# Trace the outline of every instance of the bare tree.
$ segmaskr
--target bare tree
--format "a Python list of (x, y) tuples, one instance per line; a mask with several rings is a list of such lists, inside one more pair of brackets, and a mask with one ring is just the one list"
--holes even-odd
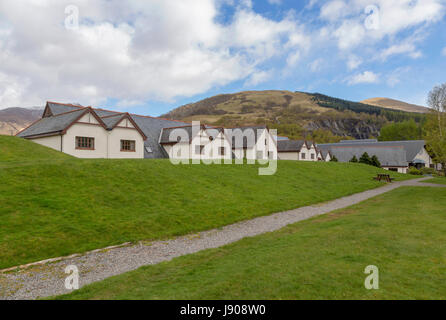
[(431, 113), (428, 115), (428, 119), (424, 128), (425, 136), (428, 146), (434, 154), (434, 159), (437, 163), (441, 163), (444, 171), (446, 175), (446, 83), (439, 86), (434, 87), (429, 94), (428, 100), (428, 104), (431, 109)]

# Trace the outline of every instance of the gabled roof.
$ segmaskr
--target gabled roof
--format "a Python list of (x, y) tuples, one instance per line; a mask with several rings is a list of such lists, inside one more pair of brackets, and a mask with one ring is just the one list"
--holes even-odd
[(302, 148), (306, 143), (304, 140), (281, 140), (277, 142), (277, 148), (278, 152), (300, 152)]
[(79, 105), (67, 104), (58, 103), (49, 101), (46, 105), (44, 112), (44, 116), (55, 116), (64, 113), (77, 110), (83, 109), (84, 107)]
[(186, 126), (191, 124), (176, 121), (146, 116), (141, 116), (132, 114), (131, 117), (148, 138), (145, 142), (145, 147), (150, 148), (152, 152), (148, 152), (146, 148), (145, 153), (145, 158), (168, 158), (168, 155), (158, 142), (161, 132), (163, 128), (176, 127), (180, 125)]
[(83, 115), (89, 112), (96, 116), (96, 118), (100, 124), (105, 127), (105, 126), (101, 119), (95, 115), (93, 110), (90, 108), (78, 108), (78, 109), (63, 113), (60, 113), (54, 116), (49, 117), (45, 117), (39, 120), (23, 130), (16, 135), (22, 137), (30, 137), (44, 135), (51, 135), (64, 134), (69, 127), (75, 122), (80, 119)]
[[(187, 136), (187, 140), (182, 139), (182, 142), (190, 142), (193, 138), (193, 128), (192, 124), (187, 126), (181, 126), (165, 128), (162, 129), (159, 142), (163, 144), (177, 143), (179, 137), (170, 135), (176, 130), (184, 130)], [(216, 139), (220, 133), (224, 133), (224, 128), (218, 128), (201, 125), (199, 130), (205, 131), (206, 134), (214, 139)]]
[(146, 140), (147, 136), (140, 128), (128, 113), (122, 113), (99, 109), (94, 109), (90, 107), (84, 107), (76, 105), (51, 102), (47, 102), (43, 116), (43, 118), (35, 122), (17, 134), (17, 136), (25, 138), (32, 137), (65, 134), (68, 129), (85, 114), (89, 112), (93, 115), (102, 127), (107, 130), (112, 130), (125, 118), (129, 119), (137, 131), (140, 133), (144, 140)]

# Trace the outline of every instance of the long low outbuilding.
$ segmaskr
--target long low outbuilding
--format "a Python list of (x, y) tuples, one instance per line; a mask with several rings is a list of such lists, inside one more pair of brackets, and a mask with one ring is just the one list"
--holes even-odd
[(319, 144), (317, 147), (322, 150), (328, 151), (341, 162), (350, 162), (354, 156), (358, 159), (366, 152), (371, 157), (375, 155), (381, 163), (382, 168), (402, 173), (406, 173), (411, 166), (419, 169), (425, 167), (434, 168), (435, 164), (426, 149), (426, 144), (424, 140), (406, 141), (392, 141), (380, 142), (374, 139), (368, 139), (366, 140), (344, 140), (339, 143), (327, 144)]

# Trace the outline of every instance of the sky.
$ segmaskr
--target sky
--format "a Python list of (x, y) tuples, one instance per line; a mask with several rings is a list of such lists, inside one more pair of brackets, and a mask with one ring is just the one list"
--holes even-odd
[(47, 101), (64, 102), (155, 116), (168, 112), (176, 107), (218, 94), (252, 90), (282, 90), (315, 92), (355, 101), (376, 97), (388, 97), (426, 106), (427, 93), (436, 85), (446, 82), (446, 0), (251, 0), (19, 0), (0, 0), (0, 108), (42, 106)]

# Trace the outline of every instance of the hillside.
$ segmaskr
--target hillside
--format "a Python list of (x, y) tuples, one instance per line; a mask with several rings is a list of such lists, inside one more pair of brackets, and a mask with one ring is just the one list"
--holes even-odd
[(42, 108), (9, 108), (0, 110), (0, 135), (15, 135), (19, 131), (23, 129), (41, 117), (43, 110)]
[(21, 138), (8, 136), (0, 136), (0, 166), (17, 162), (48, 161), (68, 159), (73, 158), (66, 154), (41, 145)]
[(360, 102), (362, 103), (376, 106), (381, 107), (408, 112), (423, 113), (428, 113), (430, 109), (422, 106), (411, 104), (402, 101), (386, 98), (370, 98), (372, 99), (367, 99)]
[[(91, 160), (71, 158), (67, 160), (48, 160), (48, 156), (63, 155), (55, 151), (46, 153), (32, 142), (13, 137), (0, 137), (0, 150), (10, 155), (5, 160), (35, 158), (34, 163), (24, 163), (0, 160), (0, 214), (1, 218), (0, 239), (0, 269), (53, 257), (62, 256), (132, 241), (166, 238), (219, 227), (255, 217), (335, 199), (382, 185), (370, 178), (385, 170), (364, 165), (326, 162), (307, 162), (279, 161), (277, 173), (273, 176), (258, 176), (258, 165), (172, 165), (169, 160)], [(392, 173), (398, 180), (411, 178), (410, 176)]]
[(314, 139), (320, 142), (332, 142), (350, 137), (358, 139), (377, 137), (382, 126), (391, 121), (401, 121), (410, 119), (421, 120), (422, 115), (415, 113), (410, 113), (339, 99), (316, 93), (312, 94), (303, 92), (277, 91), (251, 91), (219, 95), (180, 107), (162, 116), (171, 119), (188, 121), (197, 120), (210, 124), (229, 127), (244, 125), (266, 124), (273, 128), (277, 128), (280, 135), (285, 135), (297, 139), (305, 137)]

